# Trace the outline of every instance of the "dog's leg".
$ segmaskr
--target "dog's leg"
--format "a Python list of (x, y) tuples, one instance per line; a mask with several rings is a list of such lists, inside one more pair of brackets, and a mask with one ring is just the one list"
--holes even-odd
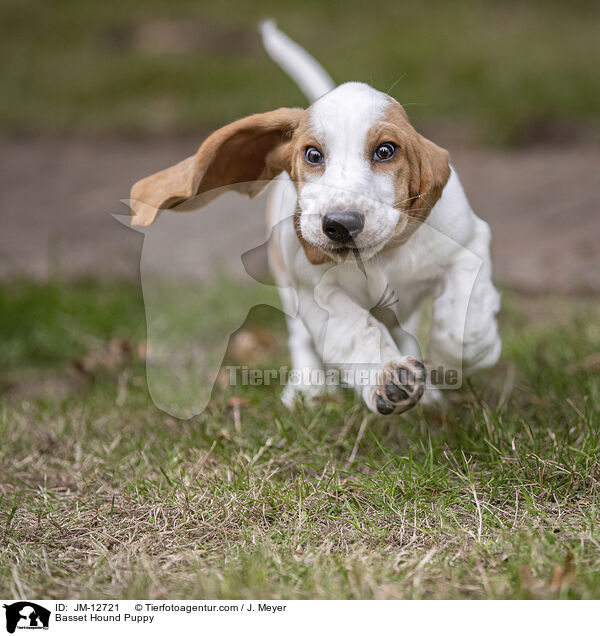
[(322, 363), (315, 350), (311, 335), (297, 312), (297, 298), (292, 288), (284, 286), (285, 280), (281, 273), (275, 272), (276, 279), (280, 281), (279, 293), (286, 316), (286, 321), (288, 329), (288, 342), (291, 360), (291, 368), (286, 385), (281, 397), (282, 401), (288, 408), (292, 408), (298, 399), (312, 400), (325, 392), (324, 371)]
[[(417, 338), (423, 317), (423, 308), (421, 305), (411, 314), (407, 320), (403, 322), (402, 326), (396, 326), (390, 330), (392, 336), (400, 351), (407, 355), (419, 360), (423, 359), (423, 351)], [(437, 406), (442, 400), (442, 395), (440, 390), (434, 386), (428, 385), (420, 401), (423, 406)]]
[[(491, 280), (491, 262), (489, 252), (489, 228), (482, 221), (474, 240), (467, 251), (448, 269), (440, 295), (434, 301), (431, 334), (427, 359), (432, 369), (440, 369), (447, 379), (449, 372), (458, 372), (458, 377), (472, 373), (493, 366), (500, 355), (501, 343), (498, 333), (496, 318), (500, 303), (500, 296)], [(438, 383), (449, 385), (443, 378), (439, 378)]]
[(426, 377), (425, 366), (418, 360), (400, 352), (388, 330), (367, 310), (352, 299), (333, 281), (329, 285), (325, 277), (315, 288), (313, 297), (308, 293), (300, 295), (300, 314), (325, 365), (342, 369), (345, 383), (361, 396), (370, 410), (381, 414), (400, 413), (414, 406), (423, 394)]
[(294, 404), (299, 398), (309, 400), (313, 399), (324, 393), (326, 389), (324, 380), (325, 374), (322, 363), (315, 350), (311, 335), (300, 316), (291, 317), (287, 316), (287, 321), (289, 336), (288, 340), (292, 366), (288, 381), (281, 397), (282, 401), (288, 408), (292, 408)]
[(422, 359), (423, 355), (417, 338), (422, 318), (422, 308), (418, 307), (401, 325), (397, 325), (391, 328), (390, 332), (397, 346), (405, 355), (409, 355), (417, 359)]

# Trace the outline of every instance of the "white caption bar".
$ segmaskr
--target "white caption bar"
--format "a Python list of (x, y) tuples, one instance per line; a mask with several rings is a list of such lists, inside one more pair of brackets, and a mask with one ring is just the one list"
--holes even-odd
[(233, 601), (139, 601), (3, 600), (6, 624), (0, 626), (0, 632), (26, 636), (58, 634), (185, 634), (213, 634), (230, 633), (270, 635), (357, 634), (363, 635), (390, 628), (398, 634), (442, 633), (446, 636), (461, 636), (470, 631), (485, 631), (486, 636), (513, 634), (542, 633), (546, 636), (556, 634), (562, 636), (566, 633), (584, 633), (596, 623), (600, 605), (598, 601), (573, 603), (546, 601), (529, 602), (511, 601), (278, 601), (271, 600)]

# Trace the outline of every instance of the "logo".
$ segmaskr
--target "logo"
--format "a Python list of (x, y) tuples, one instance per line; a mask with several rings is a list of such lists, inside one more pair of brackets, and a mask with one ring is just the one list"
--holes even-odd
[(32, 602), (26, 601), (20, 601), (9, 605), (4, 604), (6, 615), (6, 628), (9, 634), (14, 633), (16, 629), (25, 629), (29, 630), (42, 629), (48, 629), (51, 612), (42, 606)]

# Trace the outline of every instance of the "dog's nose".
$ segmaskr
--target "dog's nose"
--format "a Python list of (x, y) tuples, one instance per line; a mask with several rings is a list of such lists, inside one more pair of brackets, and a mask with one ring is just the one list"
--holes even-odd
[(325, 215), (322, 222), (322, 227), (323, 231), (328, 238), (334, 242), (343, 243), (350, 241), (356, 237), (362, 230), (364, 226), (364, 216), (356, 211), (344, 211), (342, 212), (332, 212)]

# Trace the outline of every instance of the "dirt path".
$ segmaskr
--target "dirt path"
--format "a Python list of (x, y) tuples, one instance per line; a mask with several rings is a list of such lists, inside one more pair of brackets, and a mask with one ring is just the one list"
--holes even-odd
[[(2, 219), (0, 238), (0, 270), (4, 278), (22, 275), (45, 277), (57, 269), (62, 275), (73, 277), (84, 274), (137, 276), (143, 236), (120, 225), (110, 216), (111, 212), (126, 214), (127, 208), (118, 201), (127, 197), (130, 184), (138, 178), (173, 163), (194, 152), (201, 139), (194, 135), (188, 139), (180, 138), (125, 139), (117, 137), (99, 139), (83, 138), (0, 138), (0, 208)], [(600, 292), (600, 148), (590, 146), (544, 147), (506, 151), (472, 148), (451, 148), (453, 163), (458, 170), (474, 209), (492, 225), (495, 277), (500, 284), (526, 290), (568, 292)], [(240, 250), (262, 242), (264, 229), (249, 216), (240, 218), (234, 230), (240, 237)], [(222, 222), (231, 223), (225, 214)]]

